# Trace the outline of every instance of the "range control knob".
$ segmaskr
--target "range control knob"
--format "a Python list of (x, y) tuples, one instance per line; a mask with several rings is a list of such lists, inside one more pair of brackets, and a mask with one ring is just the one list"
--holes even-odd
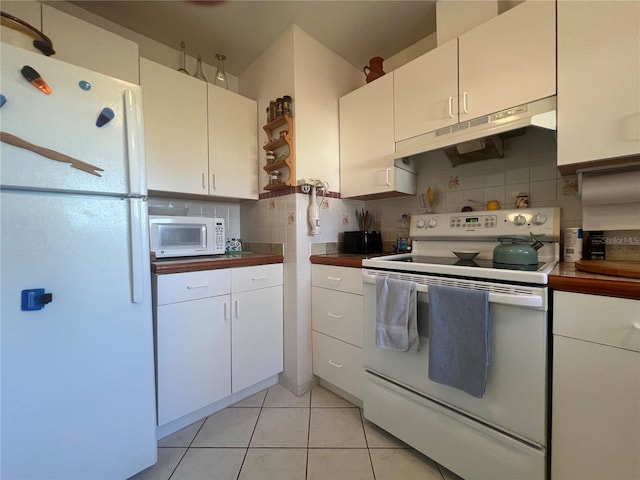
[(425, 228), (425, 223), (424, 219), (418, 219), (416, 224), (417, 228)]
[(517, 215), (516, 215), (513, 221), (514, 224), (517, 225), (525, 225), (527, 222), (526, 217), (520, 214), (519, 214)]
[(539, 213), (536, 213), (532, 220), (532, 224), (533, 223), (536, 225), (540, 225), (544, 224), (547, 220), (547, 216), (542, 213), (538, 212)]
[(427, 227), (432, 228), (434, 228), (437, 224), (437, 219), (432, 217), (427, 220)]

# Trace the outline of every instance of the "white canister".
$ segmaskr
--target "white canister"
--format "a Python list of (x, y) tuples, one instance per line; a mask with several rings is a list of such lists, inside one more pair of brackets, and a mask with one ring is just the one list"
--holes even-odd
[(563, 262), (574, 263), (582, 258), (582, 251), (583, 233), (582, 228), (576, 228), (565, 228), (564, 233)]

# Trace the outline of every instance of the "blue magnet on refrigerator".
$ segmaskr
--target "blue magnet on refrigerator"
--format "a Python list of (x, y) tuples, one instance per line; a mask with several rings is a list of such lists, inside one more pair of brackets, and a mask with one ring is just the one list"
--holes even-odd
[(80, 81), (79, 82), (79, 86), (82, 90), (87, 91), (88, 91), (91, 89), (91, 85), (88, 81), (82, 80)]
[(34, 311), (43, 309), (45, 305), (51, 302), (53, 298), (51, 293), (45, 293), (45, 288), (39, 288), (33, 289), (22, 290), (21, 295), (21, 311)]
[(4, 95), (0, 94), (0, 109), (6, 102), (6, 97)]
[(113, 110), (107, 107), (104, 107), (100, 113), (96, 122), (96, 126), (98, 127), (102, 127), (103, 126), (109, 122), (114, 118), (114, 114)]

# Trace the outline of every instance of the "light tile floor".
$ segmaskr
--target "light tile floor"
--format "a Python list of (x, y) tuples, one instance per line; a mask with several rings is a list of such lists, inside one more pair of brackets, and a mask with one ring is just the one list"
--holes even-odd
[(131, 480), (419, 480), (462, 480), (454, 474), (364, 419), (359, 408), (322, 387), (317, 387), (299, 398), (278, 384), (158, 441), (158, 463), (134, 476)]

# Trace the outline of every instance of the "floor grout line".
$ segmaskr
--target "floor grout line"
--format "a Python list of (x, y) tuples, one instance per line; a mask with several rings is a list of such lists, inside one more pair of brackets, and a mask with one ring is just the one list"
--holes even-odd
[[(373, 479), (377, 478), (372, 459), (372, 449), (403, 449), (398, 446), (371, 446), (367, 434), (363, 409), (357, 405), (351, 406), (327, 406), (319, 405), (313, 406), (313, 389), (310, 393), (308, 407), (298, 406), (293, 407), (281, 406), (265, 406), (271, 386), (268, 388), (259, 406), (239, 407), (230, 406), (226, 408), (253, 408), (258, 409), (258, 414), (246, 447), (238, 446), (206, 446), (200, 447), (194, 446), (195, 440), (203, 429), (205, 424), (210, 416), (206, 417), (189, 442), (176, 465), (171, 472), (167, 480), (172, 478), (191, 449), (245, 449), (239, 469), (235, 479), (239, 480), (247, 459), (250, 449), (261, 450), (275, 449), (280, 450), (296, 450), (305, 449), (306, 460), (304, 478), (309, 479), (309, 468), (310, 450), (362, 450), (366, 448)], [(307, 408), (309, 412), (307, 438), (306, 446), (259, 446), (251, 447), (251, 443), (256, 432), (258, 423), (263, 412), (272, 408)], [(313, 409), (351, 409), (358, 408), (364, 442), (364, 446), (310, 446)], [(447, 479), (441, 466), (434, 461), (439, 475), (442, 480)], [(185, 448), (167, 446), (157, 448)]]

